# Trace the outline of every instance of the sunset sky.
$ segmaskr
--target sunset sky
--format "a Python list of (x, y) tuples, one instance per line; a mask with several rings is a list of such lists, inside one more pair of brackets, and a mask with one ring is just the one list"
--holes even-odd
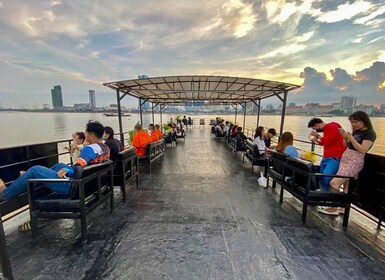
[(107, 1), (85, 0), (70, 1), (48, 0), (0, 0), (0, 32), (1, 36), (0, 53), (0, 101), (2, 107), (30, 107), (44, 103), (51, 104), (50, 89), (58, 83), (62, 86), (65, 106), (88, 101), (88, 89), (94, 89), (97, 94), (97, 102), (99, 106), (114, 102), (114, 93), (103, 86), (103, 82), (137, 78), (141, 73), (150, 76), (189, 75), (218, 75), (246, 77), (281, 81), (304, 85), (297, 93), (290, 95), (290, 102), (303, 103), (309, 101), (327, 103), (339, 101), (342, 95), (356, 95), (359, 103), (370, 104), (385, 104), (385, 1), (342, 1), (314, 0), (298, 1), (196, 0), (186, 1), (156, 0), (152, 1), (114, 0)]

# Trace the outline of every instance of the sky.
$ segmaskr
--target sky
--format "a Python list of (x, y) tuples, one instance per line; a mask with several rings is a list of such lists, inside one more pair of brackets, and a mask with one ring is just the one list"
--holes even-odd
[[(96, 90), (97, 106), (103, 106), (115, 102), (115, 93), (101, 83), (135, 78), (142, 73), (151, 77), (177, 75), (220, 75), (263, 79), (287, 82), (302, 85), (301, 89), (289, 94), (289, 103), (319, 102), (323, 104), (340, 101), (341, 96), (352, 95), (357, 96), (357, 103), (368, 104), (385, 104), (385, 2), (375, 0), (346, 1), (314, 0), (297, 1), (205, 0), (156, 0), (152, 1), (116, 0), (105, 1), (91, 0), (63, 1), (57, 0), (0, 0), (0, 107), (26, 108), (39, 107), (44, 103), (51, 104), (50, 90), (55, 85), (62, 85), (64, 105), (71, 106), (75, 103), (88, 103), (88, 89)], [(128, 106), (137, 106), (136, 100), (124, 99)]]

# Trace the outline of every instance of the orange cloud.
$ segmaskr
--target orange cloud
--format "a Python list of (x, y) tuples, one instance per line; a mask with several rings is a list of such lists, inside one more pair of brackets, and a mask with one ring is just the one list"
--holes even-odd
[(345, 91), (349, 88), (346, 86), (341, 86), (337, 88), (337, 89), (341, 91)]
[(380, 84), (378, 86), (379, 91), (380, 90), (385, 89), (385, 80)]

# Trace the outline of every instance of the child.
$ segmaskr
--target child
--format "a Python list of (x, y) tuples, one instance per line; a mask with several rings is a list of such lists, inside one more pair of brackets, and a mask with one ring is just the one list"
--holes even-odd
[(74, 132), (72, 135), (72, 142), (70, 147), (64, 147), (65, 150), (69, 150), (73, 162), (76, 162), (77, 159), (80, 153), (80, 152), (84, 145), (85, 135), (83, 132)]

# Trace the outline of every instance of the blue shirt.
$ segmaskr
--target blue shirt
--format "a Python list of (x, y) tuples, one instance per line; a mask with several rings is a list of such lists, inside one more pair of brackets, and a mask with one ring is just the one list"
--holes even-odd
[(297, 149), (294, 146), (290, 145), (286, 147), (284, 151), (284, 153), (288, 155), (292, 158), (298, 158), (299, 156)]

